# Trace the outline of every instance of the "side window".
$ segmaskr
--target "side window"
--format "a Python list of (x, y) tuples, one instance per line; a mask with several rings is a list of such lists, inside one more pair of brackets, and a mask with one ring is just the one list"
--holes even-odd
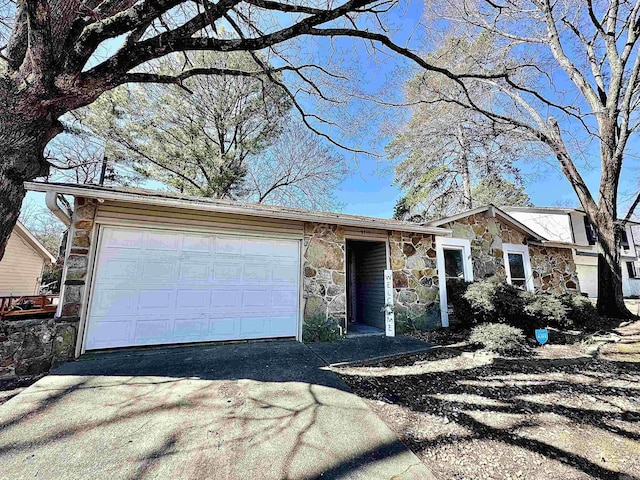
[(621, 231), (620, 229), (621, 247), (625, 250), (629, 250), (629, 248), (630, 248), (627, 234), (626, 229), (622, 229)]
[(503, 244), (503, 256), (507, 283), (526, 290), (530, 291), (534, 290), (533, 278), (529, 254), (529, 250), (527, 245), (515, 244)]
[(524, 262), (524, 257), (522, 253), (508, 253), (508, 261), (510, 274), (511, 284), (526, 289), (526, 278)]
[(589, 245), (595, 245), (597, 240), (595, 232), (593, 225), (589, 222), (586, 216), (584, 218), (583, 216), (586, 234)]

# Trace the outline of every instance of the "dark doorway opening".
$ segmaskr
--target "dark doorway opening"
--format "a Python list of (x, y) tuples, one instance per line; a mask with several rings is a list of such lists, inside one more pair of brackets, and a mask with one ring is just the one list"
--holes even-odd
[(347, 334), (383, 333), (385, 328), (385, 315), (383, 309), (385, 304), (384, 287), (384, 271), (387, 267), (387, 253), (386, 242), (346, 240), (347, 266), (347, 297), (348, 301), (347, 312), (348, 319)]

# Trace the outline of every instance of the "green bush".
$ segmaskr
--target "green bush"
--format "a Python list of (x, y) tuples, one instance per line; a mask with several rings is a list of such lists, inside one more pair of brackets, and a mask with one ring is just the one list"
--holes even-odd
[(506, 353), (522, 351), (527, 349), (525, 341), (525, 336), (522, 330), (509, 325), (497, 323), (486, 323), (473, 328), (469, 339), (471, 343), (480, 344), (487, 350), (498, 353)]
[(559, 328), (566, 328), (572, 325), (567, 315), (567, 309), (559, 296), (551, 294), (539, 294), (528, 292), (522, 292), (522, 296), (525, 302), (524, 312), (531, 318), (526, 323), (526, 327), (530, 329), (540, 328), (548, 326)]
[(522, 290), (510, 285), (494, 280), (483, 280), (469, 285), (463, 297), (469, 302), (469, 304), (475, 324), (490, 322), (505, 323), (519, 326), (528, 319), (524, 310), (525, 304), (525, 300), (522, 296)]
[(394, 316), (395, 320), (395, 332), (398, 334), (403, 334), (413, 332), (418, 330), (422, 331), (431, 330), (441, 327), (440, 313), (439, 309), (430, 309), (421, 314), (417, 314), (405, 311), (395, 312)]
[(318, 342), (329, 342), (337, 340), (341, 338), (339, 325), (337, 320), (332, 317), (328, 317), (328, 318), (321, 314), (315, 314), (304, 320), (303, 329), (303, 341), (307, 343)]
[(395, 332), (398, 334), (402, 334), (414, 332), (416, 329), (414, 318), (407, 312), (397, 312), (394, 314), (395, 324)]
[(558, 297), (567, 310), (567, 316), (570, 326), (576, 328), (580, 328), (597, 324), (599, 319), (596, 307), (587, 297), (577, 294), (565, 294)]

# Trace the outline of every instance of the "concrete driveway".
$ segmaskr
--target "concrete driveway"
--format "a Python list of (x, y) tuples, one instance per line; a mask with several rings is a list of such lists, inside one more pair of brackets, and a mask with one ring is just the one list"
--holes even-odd
[(202, 346), (102, 354), (64, 365), (0, 407), (0, 478), (85, 479), (89, 478), (130, 479), (300, 479), (323, 478), (366, 479), (428, 479), (433, 477), (414, 455), (403, 446), (381, 420), (330, 371), (322, 368), (325, 362), (308, 347), (296, 342), (267, 342), (232, 345)]

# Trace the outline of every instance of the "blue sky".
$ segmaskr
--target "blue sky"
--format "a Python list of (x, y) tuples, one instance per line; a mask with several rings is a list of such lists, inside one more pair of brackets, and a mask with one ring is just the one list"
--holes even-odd
[[(394, 206), (401, 193), (397, 187), (393, 186), (393, 171), (388, 161), (360, 155), (356, 162), (351, 160), (353, 165), (353, 171), (335, 193), (337, 200), (343, 205), (342, 212), (347, 213), (379, 217), (391, 217)], [(520, 166), (524, 178), (526, 190), (534, 204), (541, 206), (566, 205), (577, 205), (577, 199), (567, 180), (558, 169), (552, 160), (549, 166), (520, 162)], [(397, 71), (402, 61), (391, 57), (380, 63), (373, 64), (361, 44), (357, 51), (358, 70), (362, 77), (358, 83), (363, 90), (372, 93), (385, 86), (389, 79), (397, 75)], [(402, 0), (388, 21), (398, 29), (393, 38), (397, 43), (403, 45), (413, 31), (413, 38), (409, 45), (415, 49), (420, 42), (419, 32), (414, 32), (413, 27), (422, 19), (422, 0)], [(634, 157), (626, 160), (621, 182), (621, 199), (632, 196), (638, 185), (636, 167), (637, 161)], [(379, 137), (379, 125), (373, 122), (360, 132), (363, 147), (380, 151), (382, 146), (390, 139)], [(600, 172), (598, 168), (580, 168), (591, 190), (595, 195), (598, 186)], [(107, 55), (121, 43), (117, 40), (112, 42), (101, 50), (102, 55)], [(339, 40), (347, 50), (354, 47), (350, 40)], [(597, 150), (592, 152), (593, 164), (598, 165)], [(29, 198), (39, 199), (41, 196), (30, 193)], [(636, 138), (634, 142), (637, 146), (639, 142)], [(355, 108), (352, 114), (358, 115)], [(318, 42), (322, 48), (323, 40)], [(348, 153), (346, 158), (351, 159)]]

